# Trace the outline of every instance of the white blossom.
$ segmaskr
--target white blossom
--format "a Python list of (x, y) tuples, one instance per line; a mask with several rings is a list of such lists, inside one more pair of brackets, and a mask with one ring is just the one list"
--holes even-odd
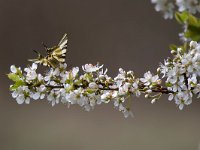
[(153, 83), (157, 82), (159, 78), (159, 76), (157, 75), (153, 76), (149, 70), (148, 72), (147, 72), (144, 74), (144, 78), (141, 78), (140, 81), (144, 83), (144, 85), (148, 86), (152, 84)]
[(11, 65), (10, 69), (12, 73), (17, 73), (17, 68), (13, 65)]
[(15, 97), (18, 104), (23, 104), (25, 102), (27, 104), (31, 103), (30, 102), (30, 96), (29, 98), (30, 91), (27, 86), (21, 86), (15, 90), (12, 94), (12, 96), (14, 99)]
[(32, 80), (33, 80), (37, 78), (37, 72), (36, 74), (37, 64), (33, 63), (31, 67), (27, 68), (26, 68), (23, 70), (27, 73), (26, 76), (26, 80), (29, 80), (27, 81)]
[(88, 73), (95, 72), (99, 70), (104, 66), (102, 64), (101, 66), (89, 64), (84, 64), (86, 65), (82, 66), (83, 71), (84, 71)]
[(173, 17), (174, 11), (178, 11), (180, 12), (187, 11), (192, 14), (197, 14), (195, 13), (200, 12), (200, 1), (198, 0), (151, 0), (152, 3), (155, 4), (155, 10), (158, 11), (162, 12), (164, 14), (164, 18), (167, 19), (172, 19)]

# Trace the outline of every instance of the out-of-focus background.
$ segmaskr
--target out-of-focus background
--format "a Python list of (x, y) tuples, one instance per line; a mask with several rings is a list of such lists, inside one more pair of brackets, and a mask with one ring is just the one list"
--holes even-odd
[(167, 96), (162, 97), (157, 103), (152, 105), (149, 100), (141, 98), (133, 98), (132, 108), (135, 118), (131, 118), (125, 119), (121, 113), (114, 109), (112, 104), (98, 106), (92, 111), (88, 113), (84, 111), (78, 106), (73, 106), (68, 109), (67, 106), (60, 104), (53, 107), (45, 101), (32, 101), (30, 105), (18, 105), (12, 98), (8, 89), (11, 82), (7, 79), (6, 74), (9, 73), (9, 67), (13, 64), (24, 67), (28, 64), (27, 59), (36, 57), (32, 50), (34, 49), (44, 51), (40, 43), (43, 42), (50, 46), (56, 45), (64, 33), (68, 33), (69, 39), (69, 44), (66, 62), (71, 66), (80, 66), (86, 63), (94, 63), (99, 62), (105, 65), (109, 70), (109, 74), (113, 76), (117, 74), (119, 66), (127, 70), (133, 70), (137, 76), (142, 76), (144, 72), (149, 70), (156, 71), (157, 65), (171, 54), (167, 46), (171, 43), (179, 44), (178, 37), (178, 33), (181, 32), (181, 27), (172, 20), (165, 21), (159, 13), (155, 12), (154, 7), (149, 0), (58, 0), (0, 0), (0, 67), (0, 150), (53, 150), (57, 149), (84, 150), (127, 150), (131, 149), (138, 150), (197, 150), (200, 143), (200, 105), (199, 100), (194, 100), (193, 104), (187, 107), (183, 111), (179, 111), (175, 104), (167, 100)]

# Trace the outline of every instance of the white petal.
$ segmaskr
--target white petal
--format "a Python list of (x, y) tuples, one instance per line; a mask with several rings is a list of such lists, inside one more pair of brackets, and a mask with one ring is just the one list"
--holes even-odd
[(35, 70), (37, 69), (37, 64), (35, 63), (32, 64), (32, 69)]
[(18, 104), (23, 104), (24, 102), (24, 97), (25, 96), (22, 95), (18, 96), (16, 100)]
[(13, 64), (10, 68), (11, 72), (16, 73), (17, 73), (17, 70), (15, 66)]
[(180, 110), (182, 110), (184, 106), (184, 104), (180, 104), (179, 107)]
[(198, 45), (199, 44), (195, 41), (191, 41), (190, 44), (191, 49), (192, 48), (196, 48)]
[(35, 101), (36, 100), (39, 99), (40, 95), (40, 93), (38, 92), (36, 93), (34, 93), (32, 97)]
[(54, 99), (52, 102), (52, 107), (55, 106), (56, 103)]
[(170, 94), (168, 98), (169, 101), (173, 100), (174, 96), (173, 94)]
[(152, 77), (152, 82), (156, 82), (159, 78), (159, 77), (160, 76), (156, 75)]
[(16, 91), (15, 90), (12, 94), (12, 97), (15, 98), (18, 96), (18, 92)]
[(40, 99), (44, 99), (45, 98), (45, 94), (41, 94)]
[(30, 104), (30, 98), (28, 98), (30, 97), (26, 98), (25, 102), (26, 104)]

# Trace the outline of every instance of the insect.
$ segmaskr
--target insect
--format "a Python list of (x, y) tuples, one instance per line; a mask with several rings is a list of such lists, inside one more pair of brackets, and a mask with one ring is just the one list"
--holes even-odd
[(46, 66), (54, 68), (58, 67), (60, 63), (64, 63), (65, 62), (65, 58), (67, 50), (67, 43), (68, 41), (67, 34), (64, 34), (64, 35), (57, 46), (52, 46), (54, 47), (49, 48), (43, 43), (42, 43), (47, 53), (47, 56), (42, 56), (39, 52), (34, 50), (34, 53), (35, 51), (38, 55), (38, 58), (34, 59), (29, 59), (29, 61), (40, 64), (44, 66)]

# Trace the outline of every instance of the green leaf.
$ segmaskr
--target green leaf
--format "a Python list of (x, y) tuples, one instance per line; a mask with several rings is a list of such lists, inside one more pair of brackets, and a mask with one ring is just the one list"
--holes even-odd
[(186, 31), (184, 32), (184, 36), (189, 39), (196, 41), (200, 41), (200, 19), (194, 16), (187, 12), (181, 12), (183, 13), (177, 12), (176, 11), (175, 16), (176, 20), (181, 24), (187, 25), (186, 26)]
[(170, 47), (170, 50), (175, 50), (176, 52), (178, 47), (176, 46), (178, 45), (172, 44), (168, 47)]
[(187, 21), (188, 17), (188, 13), (186, 12), (181, 12), (183, 13), (177, 12), (176, 11), (175, 16), (176, 20), (181, 24), (185, 23)]
[(10, 87), (10, 90), (13, 91), (17, 89), (19, 87), (25, 85), (25, 83), (21, 80), (17, 81), (16, 83)]
[(15, 82), (21, 81), (21, 78), (17, 75), (13, 73), (9, 73), (8, 76), (9, 79)]
[(90, 94), (94, 93), (96, 91), (93, 89), (88, 88), (87, 90), (86, 88), (86, 92)]
[(199, 41), (200, 39), (200, 23), (199, 26), (192, 25), (188, 25), (188, 29), (184, 34), (186, 38), (190, 38), (195, 41)]
[(171, 87), (173, 85), (169, 82), (164, 84), (168, 87)]
[(194, 16), (190, 14), (189, 13), (187, 20), (190, 25), (195, 25), (193, 26), (199, 25), (198, 18), (197, 18)]

